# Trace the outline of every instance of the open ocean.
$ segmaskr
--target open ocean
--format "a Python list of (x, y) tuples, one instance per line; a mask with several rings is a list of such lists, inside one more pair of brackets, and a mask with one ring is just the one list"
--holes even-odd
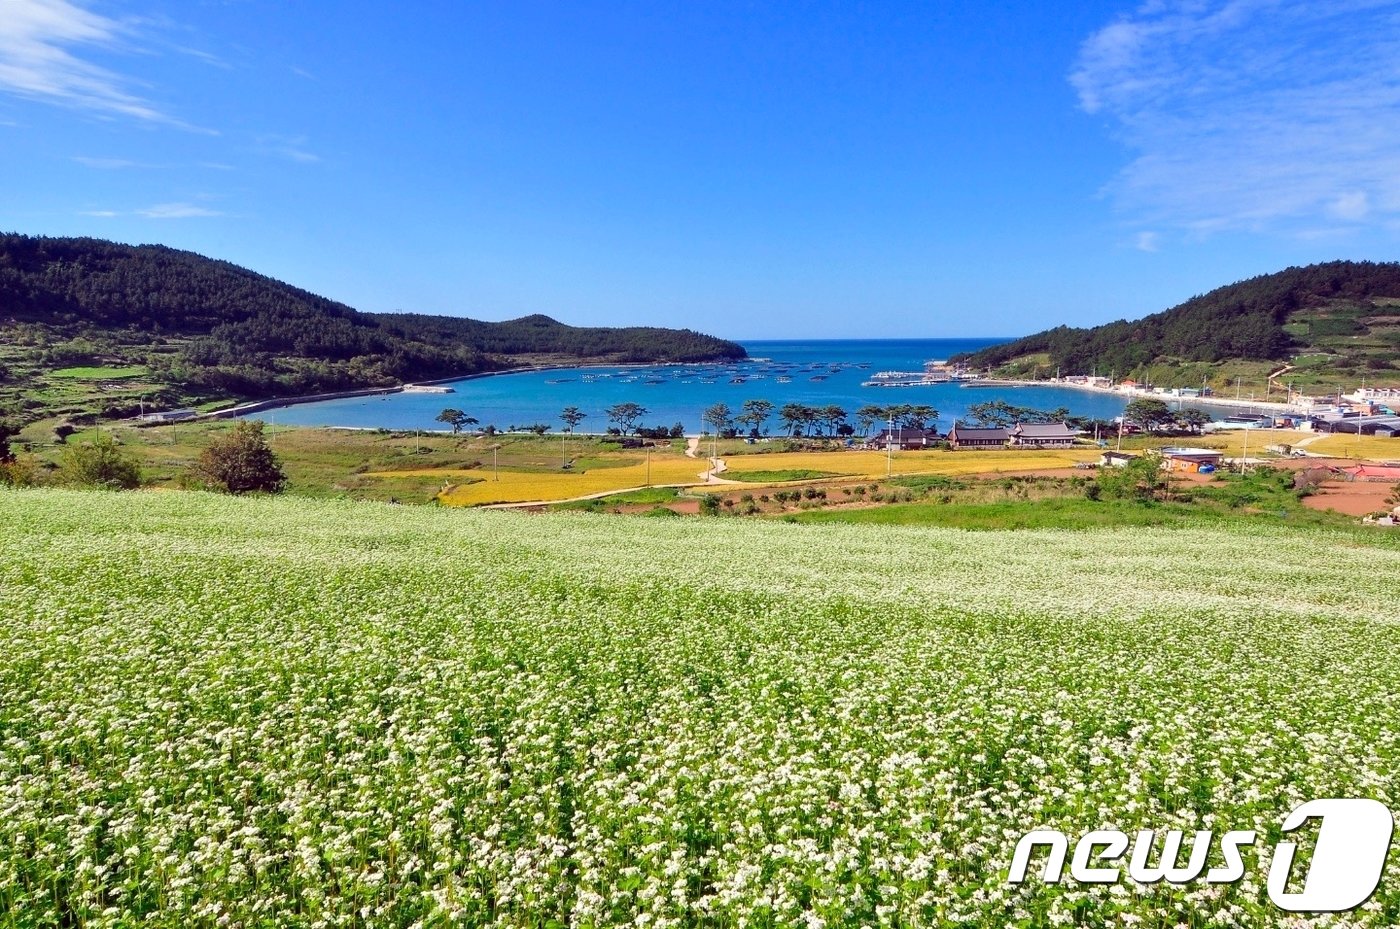
[[(1045, 409), (1066, 408), (1077, 415), (1111, 418), (1121, 413), (1126, 401), (1115, 396), (1057, 387), (965, 388), (956, 383), (902, 388), (860, 386), (879, 371), (921, 372), (925, 362), (1007, 341), (1003, 339), (914, 339), (908, 340), (771, 340), (742, 342), (751, 359), (738, 363), (633, 367), (606, 366), (526, 372), (469, 379), (452, 383), (456, 392), (448, 395), (407, 393), (300, 404), (255, 414), (256, 418), (292, 425), (404, 429), (444, 429), (434, 418), (446, 407), (456, 408), (498, 429), (541, 423), (560, 429), (559, 413), (565, 406), (578, 406), (587, 416), (578, 431), (603, 432), (610, 424), (603, 410), (619, 402), (634, 401), (649, 410), (641, 422), (647, 426), (681, 424), (687, 433), (700, 433), (703, 409), (722, 401), (737, 413), (745, 399), (767, 399), (777, 407), (792, 401), (814, 406), (839, 405), (852, 414), (864, 404), (923, 403), (939, 410), (939, 430), (945, 430), (973, 404), (998, 399), (1018, 405)], [(789, 383), (778, 383), (775, 366), (788, 366)], [(768, 426), (773, 434), (782, 432), (775, 414)]]

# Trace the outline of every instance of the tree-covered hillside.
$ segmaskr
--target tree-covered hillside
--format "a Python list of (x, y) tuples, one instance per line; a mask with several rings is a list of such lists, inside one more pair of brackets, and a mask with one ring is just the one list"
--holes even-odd
[[(1230, 359), (1280, 360), (1307, 349), (1335, 350), (1338, 346), (1327, 343), (1331, 337), (1369, 334), (1369, 320), (1385, 331), (1400, 320), (1400, 309), (1393, 301), (1400, 297), (1400, 263), (1338, 261), (1281, 271), (1222, 287), (1168, 310), (1133, 321), (1122, 320), (1089, 329), (1062, 326), (954, 359), (978, 367), (1004, 365), (1029, 356), (1040, 356), (1065, 373), (1127, 372), (1160, 359), (1194, 362), (1218, 362)], [(1384, 332), (1380, 334), (1380, 347), (1389, 342)]]
[[(56, 371), (92, 369), (113, 378), (141, 376), (149, 402), (180, 402), (223, 396), (250, 398), (392, 384), (494, 370), (526, 361), (592, 359), (612, 362), (697, 361), (744, 357), (740, 345), (691, 331), (650, 328), (578, 328), (537, 315), (500, 323), (412, 314), (368, 314), (229, 263), (157, 245), (133, 246), (86, 238), (48, 238), (0, 234), (0, 405), (22, 415), (64, 406), (62, 398), (18, 389)], [(119, 403), (105, 407), (105, 412), (121, 412)]]

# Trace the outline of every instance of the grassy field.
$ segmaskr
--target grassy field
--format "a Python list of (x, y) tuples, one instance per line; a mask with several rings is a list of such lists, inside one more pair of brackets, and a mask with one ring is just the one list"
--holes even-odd
[[(1367, 796), (1400, 810), (1400, 637), (1392, 598), (1400, 548), (1384, 539), (1264, 526), (965, 532), (900, 526), (794, 526), (770, 521), (634, 519), (457, 511), (303, 499), (235, 499), (202, 494), (0, 491), (0, 804), (0, 912), (11, 926), (751, 926), (1294, 926), (1263, 892), (1266, 862), (1284, 815), (1304, 798)], [(1017, 838), (1038, 827), (1078, 834), (1110, 825), (1125, 829), (1255, 829), (1260, 842), (1244, 850), (1245, 879), (1232, 885), (1006, 883)], [(1392, 854), (1375, 898), (1334, 925), (1382, 927), (1400, 922), (1400, 860)]]
[[(558, 436), (505, 435), (488, 438), (432, 433), (294, 428), (266, 425), (265, 433), (288, 474), (292, 494), (423, 503), (434, 501), (448, 484), (464, 492), (472, 485), (491, 483), (502, 497), (482, 487), (470, 501), (538, 499), (533, 493), (558, 491), (571, 496), (581, 477), (585, 486), (604, 490), (641, 486), (646, 479), (645, 451), (620, 451), (615, 443), (585, 436), (571, 437), (563, 446)], [(104, 427), (101, 431), (117, 439), (142, 465), (146, 477), (156, 486), (177, 487), (181, 474), (195, 461), (210, 439), (234, 428), (229, 421), (150, 428)], [(683, 457), (684, 443), (667, 444), (654, 450), (653, 483), (698, 482), (707, 462)], [(62, 460), (63, 446), (52, 442), (52, 422), (32, 424), (21, 435), (39, 461), (54, 465)], [(570, 471), (561, 471), (565, 450), (573, 464)], [(73, 435), (69, 442), (85, 441), (92, 430)], [(493, 446), (500, 479), (492, 468)]]
[(773, 483), (810, 480), (841, 476), (839, 472), (808, 469), (770, 470), (731, 469), (724, 471), (725, 478), (746, 482)]
[(964, 529), (1090, 529), (1109, 526), (1191, 526), (1208, 522), (1326, 528), (1367, 540), (1386, 530), (1358, 527), (1352, 518), (1306, 507), (1293, 487), (1292, 473), (1261, 469), (1245, 475), (1225, 474), (1203, 484), (1173, 480), (1168, 499), (1147, 501), (1090, 498), (1085, 491), (1097, 483), (1091, 478), (1017, 478), (979, 481), (951, 481), (928, 477), (896, 478), (882, 489), (880, 506), (840, 506), (854, 502), (851, 498), (831, 497), (836, 507), (819, 506), (780, 515), (794, 522), (940, 526)]
[(121, 380), (146, 376), (150, 372), (146, 366), (81, 366), (58, 369), (49, 372), (48, 376), (53, 378), (89, 380)]
[[(685, 457), (685, 441), (666, 442), (652, 449), (649, 470), (645, 449), (623, 449), (615, 442), (592, 436), (559, 437), (516, 434), (492, 437), (363, 430), (312, 429), (267, 426), (267, 436), (289, 475), (291, 492), (299, 495), (470, 506), (501, 502), (555, 501), (595, 494), (615, 493), (651, 485), (702, 485), (708, 459)], [(1063, 451), (898, 451), (888, 460), (884, 452), (855, 450), (776, 452), (725, 457), (727, 469), (718, 477), (757, 489), (800, 480), (885, 478), (887, 465), (893, 475), (967, 476), (1068, 468), (1098, 459), (1098, 450), (1085, 446)], [(115, 438), (141, 462), (146, 478), (156, 486), (174, 487), (210, 440), (233, 427), (228, 421), (152, 428), (104, 427), (102, 432)], [(1205, 445), (1238, 457), (1246, 438), (1240, 430), (1197, 438), (1125, 437), (1127, 451), (1170, 444)], [(1338, 436), (1322, 438), (1308, 445), (1308, 451), (1400, 457), (1400, 443), (1385, 445), (1392, 440)], [(52, 467), (62, 460), (63, 446), (52, 442), (52, 421), (29, 425), (21, 437), (40, 461)], [(1310, 434), (1266, 429), (1248, 435), (1250, 457), (1267, 457), (1266, 445), (1294, 444)], [(69, 441), (84, 441), (91, 432), (80, 432)]]
[(1200, 512), (1191, 506), (1163, 504), (1147, 506), (1127, 501), (1095, 501), (1068, 496), (1034, 501), (1010, 500), (1000, 502), (935, 504), (925, 502), (897, 503), (858, 509), (811, 510), (785, 516), (787, 520), (806, 523), (839, 523), (877, 525), (933, 526), (983, 530), (1038, 529), (1081, 529), (1110, 526), (1184, 526), (1199, 520)]
[(1319, 453), (1349, 458), (1359, 458), (1382, 462), (1400, 462), (1400, 438), (1380, 438), (1373, 436), (1361, 436), (1336, 434), (1322, 437), (1308, 444), (1305, 449), (1311, 453)]

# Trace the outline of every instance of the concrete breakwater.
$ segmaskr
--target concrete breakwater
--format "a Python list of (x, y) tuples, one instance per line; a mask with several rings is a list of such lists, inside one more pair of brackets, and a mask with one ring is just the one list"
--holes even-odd
[(237, 417), (296, 404), (339, 399), (396, 394), (405, 390), (403, 385), (389, 387), (361, 389), (292, 397), (274, 398), (246, 403), (223, 409), (201, 414), (195, 419), (217, 419)]

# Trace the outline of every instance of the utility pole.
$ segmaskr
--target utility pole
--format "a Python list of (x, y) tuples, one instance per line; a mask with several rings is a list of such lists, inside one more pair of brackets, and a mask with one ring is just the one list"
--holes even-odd
[(886, 434), (887, 458), (887, 480), (892, 476), (892, 456), (894, 432), (893, 417), (892, 411), (889, 415), (888, 426)]
[(647, 450), (646, 469), (646, 486), (651, 486), (651, 459), (652, 447), (648, 446)]
[(498, 464), (498, 455), (499, 445), (493, 445), (492, 449), (493, 453), (493, 481), (499, 481)]

